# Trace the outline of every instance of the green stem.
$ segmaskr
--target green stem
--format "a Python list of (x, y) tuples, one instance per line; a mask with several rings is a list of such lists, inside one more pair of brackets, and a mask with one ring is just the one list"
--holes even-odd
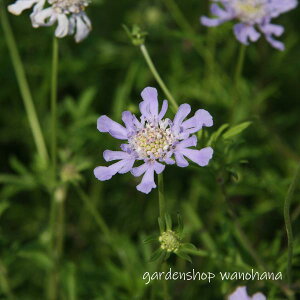
[(56, 180), (56, 175), (57, 153), (57, 89), (58, 57), (58, 40), (55, 36), (53, 39), (52, 67), (51, 84), (51, 149), (52, 169), (54, 181)]
[[(164, 191), (164, 185), (163, 174), (161, 173), (159, 174), (158, 175), (158, 188), (159, 208), (159, 213), (161, 220), (165, 220), (166, 209)], [(164, 278), (163, 281), (163, 299), (165, 300), (170, 299), (168, 289), (167, 281)], [(167, 271), (167, 267), (168, 267), (166, 262), (163, 262), (162, 265), (162, 271), (166, 273)]]
[(14, 36), (7, 16), (3, 1), (1, 1), (0, 17), (4, 34), (9, 50), (11, 57), (17, 80), (25, 108), (27, 116), (34, 140), (38, 153), (46, 166), (48, 159), (48, 154), (45, 142), (40, 125), (30, 90), (26, 77), (24, 69), (18, 50)]
[(53, 195), (53, 209), (52, 222), (55, 221), (51, 225), (51, 246), (50, 250), (53, 257), (54, 265), (50, 272), (48, 280), (48, 284), (47, 299), (52, 300), (56, 300), (58, 297), (58, 291), (60, 268), (61, 259), (63, 252), (64, 238), (65, 228), (64, 230), (65, 216), (65, 203), (67, 192), (67, 186), (63, 185), (56, 189)]
[(300, 163), (297, 169), (292, 182), (288, 190), (287, 195), (285, 199), (284, 206), (284, 218), (286, 229), (288, 241), (288, 253), (287, 274), (288, 282), (289, 286), (291, 284), (292, 274), (292, 268), (293, 248), (294, 242), (293, 238), (293, 234), (291, 221), (290, 212), (290, 207), (292, 199), (296, 186), (300, 180)]
[(143, 43), (140, 47), (140, 49), (146, 61), (148, 66), (154, 77), (167, 97), (168, 99), (171, 103), (175, 112), (177, 112), (178, 108), (178, 104), (169, 90), (162, 79), (153, 63), (153, 62), (149, 54), (145, 45)]
[(243, 44), (241, 44), (240, 47), (239, 52), (238, 59), (235, 71), (234, 80), (235, 80), (235, 84), (237, 85), (239, 80), (240, 80), (242, 73), (242, 71), (245, 59), (246, 46)]
[(165, 214), (165, 202), (164, 189), (164, 185), (163, 174), (161, 173), (162, 174), (158, 174), (158, 186), (159, 204), (159, 211), (161, 219), (164, 220)]

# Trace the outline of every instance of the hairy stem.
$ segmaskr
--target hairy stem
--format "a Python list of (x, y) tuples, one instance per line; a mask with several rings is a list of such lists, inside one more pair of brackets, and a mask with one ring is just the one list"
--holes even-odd
[(48, 154), (44, 138), (39, 121), (37, 115), (31, 92), (27, 80), (24, 69), (18, 50), (16, 43), (6, 12), (3, 1), (1, 1), (0, 17), (6, 42), (8, 47), (14, 69), (26, 112), (29, 123), (37, 151), (43, 162), (46, 165), (48, 161)]
[(172, 105), (174, 111), (176, 112), (178, 108), (178, 105), (176, 101), (171, 93), (165, 84), (158, 72), (151, 58), (145, 45), (143, 43), (140, 47), (140, 49), (149, 68), (157, 82), (160, 86), (163, 91)]

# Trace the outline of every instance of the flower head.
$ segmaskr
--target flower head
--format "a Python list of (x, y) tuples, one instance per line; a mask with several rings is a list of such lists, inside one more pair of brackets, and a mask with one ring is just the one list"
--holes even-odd
[(22, 0), (18, 0), (13, 4), (8, 6), (8, 10), (15, 15), (19, 15), (26, 9), (33, 7), (33, 11), (30, 15), (33, 27), (48, 26), (52, 26), (56, 21), (58, 25), (55, 31), (55, 37), (62, 38), (66, 36), (75, 34), (75, 39), (77, 43), (85, 39), (91, 30), (91, 23), (85, 12), (86, 7), (90, 4), (90, 0)]
[[(211, 116), (207, 111), (200, 109), (196, 112), (194, 116), (185, 120), (191, 110), (190, 104), (184, 104), (180, 105), (173, 121), (168, 118), (164, 119), (168, 106), (167, 100), (164, 100), (161, 110), (159, 111), (158, 97), (156, 88), (147, 87), (143, 90), (142, 95), (143, 100), (139, 106), (142, 115), (139, 120), (135, 115), (128, 111), (123, 112), (122, 117), (125, 127), (115, 122), (106, 116), (101, 116), (97, 122), (97, 127), (100, 132), (107, 132), (116, 139), (127, 141), (127, 143), (121, 144), (121, 151), (117, 151), (105, 150), (103, 156), (106, 161), (119, 161), (107, 167), (97, 167), (94, 171), (96, 178), (102, 181), (111, 179), (113, 175), (118, 173), (122, 174), (130, 171), (135, 176), (140, 176), (144, 174), (142, 181), (137, 187), (138, 190), (148, 194), (156, 185), (154, 181), (154, 173), (160, 174), (164, 169), (166, 164), (176, 164), (180, 167), (187, 167), (189, 163), (186, 158), (201, 166), (206, 166), (213, 155), (213, 149), (208, 147), (198, 150), (189, 148), (197, 145), (197, 138), (193, 134), (202, 129), (203, 126), (209, 127), (213, 125), (213, 121)], [(132, 167), (137, 160), (143, 162), (139, 167)]]
[(179, 248), (181, 244), (180, 238), (178, 234), (175, 232), (171, 230), (168, 230), (164, 232), (159, 236), (159, 240), (161, 249), (165, 250), (168, 252), (176, 252)]
[(271, 20), (277, 17), (281, 14), (293, 9), (298, 5), (297, 0), (212, 0), (215, 2), (219, 2), (221, 5), (215, 3), (211, 4), (211, 13), (217, 18), (209, 18), (205, 16), (201, 16), (201, 23), (206, 26), (212, 27), (213, 26), (217, 26), (227, 21), (235, 19), (239, 21), (234, 27), (234, 32), (237, 39), (242, 43), (246, 45), (249, 45), (249, 40), (253, 42), (257, 41), (260, 37), (262, 33), (269, 43), (275, 48), (279, 50), (284, 50), (284, 44), (276, 40), (273, 36), (281, 36), (284, 31), (283, 26), (271, 24)]
[(266, 297), (261, 293), (257, 293), (252, 296), (253, 297), (248, 296), (247, 291), (245, 286), (241, 286), (243, 287), (238, 287), (230, 296), (229, 294), (228, 300), (266, 300)]

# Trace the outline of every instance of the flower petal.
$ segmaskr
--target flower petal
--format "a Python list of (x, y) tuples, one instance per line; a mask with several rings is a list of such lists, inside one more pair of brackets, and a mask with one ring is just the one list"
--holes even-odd
[(147, 87), (142, 91), (141, 95), (144, 101), (141, 102), (139, 107), (142, 114), (143, 115), (148, 119), (158, 117), (158, 94), (156, 89), (152, 87)]
[(264, 33), (267, 40), (273, 47), (281, 51), (283, 51), (285, 48), (284, 44), (282, 42), (278, 41), (272, 37), (272, 35), (279, 36), (281, 36), (282, 35), (284, 31), (284, 27), (279, 25), (271, 24), (268, 23), (260, 26), (260, 30)]
[(78, 44), (80, 42), (87, 37), (92, 28), (92, 26), (90, 20), (85, 13), (82, 13), (77, 16), (76, 17), (76, 29), (75, 40)]
[(118, 173), (118, 171), (122, 169), (125, 165), (126, 164), (126, 160), (122, 160), (113, 164), (108, 167), (99, 166), (94, 169), (94, 174), (97, 179), (101, 181), (105, 181), (111, 179), (112, 177), (113, 176)]
[(247, 293), (246, 288), (245, 286), (241, 287), (238, 287), (235, 291), (235, 292), (230, 295), (229, 294), (228, 300), (250, 300), (250, 298)]
[(239, 23), (234, 26), (234, 32), (237, 39), (242, 43), (246, 45), (247, 45), (249, 44), (248, 40), (254, 42), (258, 40), (260, 36), (260, 33), (255, 30), (254, 26), (248, 25), (241, 23)]
[(58, 25), (55, 31), (55, 36), (59, 38), (62, 38), (68, 35), (69, 31), (69, 22), (68, 17), (64, 14), (58, 14), (57, 17)]
[(179, 152), (176, 152), (174, 153), (177, 166), (182, 167), (187, 167), (189, 165), (188, 161), (184, 158), (183, 154)]
[(13, 14), (15, 15), (19, 15), (25, 10), (31, 8), (34, 4), (38, 2), (38, 0), (19, 0), (15, 2), (15, 3), (8, 6), (8, 11)]
[(141, 182), (136, 188), (141, 192), (145, 193), (146, 194), (150, 193), (153, 188), (156, 188), (156, 185), (154, 181), (154, 166), (151, 166), (147, 168), (146, 172), (145, 172)]
[(265, 296), (261, 293), (257, 293), (253, 295), (251, 299), (252, 300), (266, 300), (267, 299), (266, 296)]
[(176, 145), (176, 151), (189, 147), (195, 147), (197, 144), (197, 137), (194, 135), (180, 142)]
[(163, 118), (167, 111), (168, 107), (168, 101), (166, 100), (164, 100), (163, 103), (161, 110), (159, 114), (158, 119), (161, 120)]
[(104, 159), (109, 162), (110, 161), (118, 160), (127, 159), (131, 157), (131, 155), (125, 152), (121, 151), (117, 151), (105, 150), (103, 154)]
[(180, 125), (181, 126), (183, 121), (187, 116), (190, 113), (191, 109), (191, 108), (189, 104), (184, 104), (180, 105), (176, 114), (174, 118), (173, 123), (172, 130), (173, 128), (174, 132), (179, 133), (180, 129)]
[(48, 8), (38, 11), (35, 12), (30, 15), (33, 27), (46, 26), (50, 26), (54, 24), (54, 23), (57, 19), (57, 14), (54, 12), (52, 7), (48, 7)]
[(125, 140), (128, 138), (128, 134), (127, 130), (123, 126), (112, 120), (108, 117), (104, 115), (100, 117), (99, 117), (97, 121), (97, 129), (101, 132), (108, 132), (112, 136), (117, 139)]
[(207, 111), (203, 109), (199, 109), (192, 118), (189, 119), (183, 122), (182, 125), (184, 132), (188, 132), (189, 134), (194, 133), (202, 129), (203, 126), (209, 127), (213, 126), (213, 120), (211, 115)]
[(211, 147), (207, 147), (200, 150), (188, 149), (187, 148), (180, 150), (180, 153), (187, 157), (191, 160), (197, 164), (201, 166), (205, 166), (208, 165), (209, 162), (213, 155), (213, 150)]

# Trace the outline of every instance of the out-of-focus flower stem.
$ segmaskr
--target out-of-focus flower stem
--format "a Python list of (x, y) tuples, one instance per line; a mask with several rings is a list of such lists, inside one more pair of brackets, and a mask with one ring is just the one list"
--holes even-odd
[(53, 266), (49, 273), (47, 291), (47, 299), (52, 300), (58, 299), (59, 292), (58, 290), (59, 284), (60, 266), (60, 262), (63, 252), (64, 239), (65, 207), (65, 202), (67, 194), (67, 186), (66, 184), (56, 188), (53, 194), (50, 221), (50, 254), (53, 258)]
[(159, 210), (160, 216), (163, 220), (165, 216), (165, 202), (164, 189), (164, 185), (163, 174), (161, 173), (162, 174), (158, 174), (158, 186), (159, 204)]
[(243, 68), (245, 59), (246, 47), (244, 44), (241, 44), (239, 48), (238, 60), (237, 63), (234, 76), (235, 85), (237, 85), (239, 80), (240, 80), (242, 73)]
[(58, 53), (59, 49), (58, 45), (58, 41), (56, 37), (54, 37), (52, 47), (51, 85), (50, 105), (51, 109), (51, 162), (52, 178), (53, 182), (50, 212), (50, 219), (49, 223), (50, 231), (50, 250), (54, 258), (54, 269), (49, 273), (48, 294), (48, 299), (51, 300), (57, 298), (58, 288), (59, 262), (63, 251), (64, 231), (64, 206), (66, 190), (66, 186), (61, 187), (57, 187), (57, 115), (57, 87), (58, 65)]
[(284, 218), (287, 235), (288, 241), (288, 252), (287, 273), (287, 278), (289, 286), (291, 284), (292, 274), (292, 267), (293, 249), (294, 243), (292, 227), (290, 213), (290, 207), (293, 195), (297, 184), (300, 180), (300, 163), (298, 166), (292, 182), (288, 190), (284, 203)]
[(53, 42), (52, 66), (51, 79), (51, 157), (52, 167), (53, 177), (56, 178), (56, 174), (57, 154), (57, 100), (57, 81), (58, 59), (58, 40), (54, 35)]
[(12, 62), (15, 72), (20, 91), (22, 97), (26, 112), (27, 116), (34, 140), (38, 153), (43, 162), (45, 166), (48, 161), (48, 154), (44, 138), (39, 121), (37, 115), (32, 96), (26, 77), (23, 64), (22, 63), (13, 33), (7, 16), (3, 1), (1, 1), (0, 8), (0, 17), (3, 30), (6, 42), (9, 49), (10, 54)]
[[(158, 187), (159, 213), (161, 220), (165, 220), (166, 209), (165, 208), (165, 202), (164, 187), (163, 174), (161, 173), (159, 174), (158, 175)], [(164, 278), (163, 281), (163, 299), (166, 300), (170, 299), (168, 289), (167, 281)], [(167, 270), (167, 266), (168, 267), (166, 262), (163, 262), (162, 265), (162, 270), (166, 275)]]
[(158, 72), (151, 58), (145, 45), (143, 43), (140, 47), (140, 49), (150, 70), (163, 91), (172, 105), (172, 107), (175, 113), (178, 109), (178, 105), (176, 101), (171, 93), (165, 84)]

